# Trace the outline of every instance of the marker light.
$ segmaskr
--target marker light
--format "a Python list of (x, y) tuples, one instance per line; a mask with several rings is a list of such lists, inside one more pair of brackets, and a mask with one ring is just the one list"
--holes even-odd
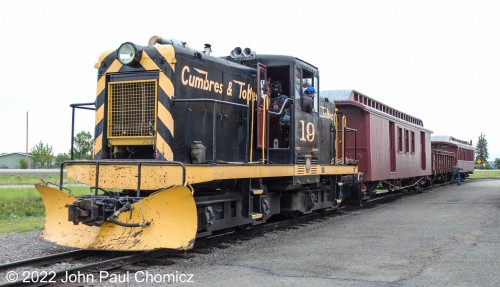
[(125, 65), (129, 65), (140, 60), (142, 49), (134, 44), (129, 42), (125, 42), (127, 43), (123, 43), (118, 49), (117, 52), (118, 56), (118, 60), (123, 64)]

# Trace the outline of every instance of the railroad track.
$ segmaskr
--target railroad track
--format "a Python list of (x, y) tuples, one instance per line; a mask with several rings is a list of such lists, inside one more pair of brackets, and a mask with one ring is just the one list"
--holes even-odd
[[(230, 230), (210, 236), (197, 239), (193, 249), (189, 251), (181, 251), (161, 249), (143, 252), (119, 252), (76, 250), (35, 258), (0, 264), (0, 273), (11, 272), (17, 272), (20, 279), (5, 283), (0, 286), (26, 286), (26, 282), (33, 286), (43, 286), (60, 283), (61, 278), (68, 278), (71, 274), (76, 275), (95, 274), (115, 270), (120, 272), (129, 271), (137, 271), (145, 269), (149, 265), (168, 265), (175, 264), (175, 260), (189, 258), (196, 254), (203, 254), (210, 253), (215, 248), (227, 248), (231, 242), (248, 240), (270, 231), (291, 228), (299, 228), (305, 224), (314, 223), (325, 220), (332, 217), (346, 214), (360, 208), (349, 206), (342, 207), (292, 218), (241, 229)], [(26, 278), (22, 276), (24, 271), (14, 271), (26, 267), (41, 266), (45, 267), (49, 265), (67, 261), (76, 261), (91, 257), (106, 258), (93, 262), (87, 262), (77, 266), (73, 266), (58, 271), (40, 272), (34, 277)], [(393, 201), (400, 198), (414, 195), (447, 185), (443, 184), (428, 188), (420, 189), (414, 192), (394, 192), (378, 195), (364, 202), (363, 208), (371, 208), (379, 204)], [(140, 262), (143, 266), (137, 266)], [(72, 262), (71, 266), (77, 263)]]
[[(159, 258), (166, 256), (173, 257), (179, 252), (163, 249), (142, 252), (111, 252), (76, 250), (62, 253), (54, 254), (42, 257), (13, 262), (0, 265), (0, 271), (11, 270), (4, 275), (10, 282), (2, 284), (0, 286), (26, 286), (27, 283), (30, 286), (43, 286), (55, 284), (60, 284), (62, 279), (80, 278), (89, 274), (98, 274), (104, 272), (108, 274), (110, 270), (120, 269), (132, 271), (137, 271), (145, 268), (143, 267), (130, 267), (140, 262), (152, 265), (159, 265), (162, 263), (172, 264), (174, 263)], [(21, 267), (30, 267), (34, 270), (33, 266), (44, 266), (69, 260), (74, 260), (92, 257), (108, 257), (110, 254), (112, 258), (85, 263), (77, 266), (73, 266), (56, 271), (22, 271)], [(6, 277), (9, 274), (13, 274), (13, 271), (17, 276)]]

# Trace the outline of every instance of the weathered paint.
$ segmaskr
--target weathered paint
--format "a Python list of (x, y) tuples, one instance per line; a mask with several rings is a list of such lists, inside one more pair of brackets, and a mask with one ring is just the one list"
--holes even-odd
[[(224, 179), (282, 177), (312, 175), (326, 175), (353, 174), (357, 173), (357, 166), (348, 166), (316, 165), (310, 168), (316, 172), (307, 173), (306, 165), (220, 165), (216, 166), (204, 165), (186, 165), (186, 181), (192, 184)], [(138, 185), (138, 167), (134, 165), (117, 164), (110, 165), (99, 165), (99, 187), (106, 188), (131, 189), (136, 189)], [(154, 190), (173, 185), (178, 185), (183, 184), (182, 179), (182, 167), (174, 165), (172, 166), (156, 165), (143, 165), (141, 168), (141, 189), (146, 190)], [(95, 165), (80, 165), (68, 165), (68, 177), (85, 184), (91, 185), (95, 185), (95, 179), (96, 169)]]
[(36, 185), (44, 202), (46, 213), (46, 222), (44, 231), (41, 238), (60, 245), (78, 248), (88, 249), (132, 251), (149, 250), (158, 248), (181, 249), (192, 249), (198, 224), (195, 202), (190, 190), (183, 186), (178, 186), (161, 191), (133, 204), (134, 209), (130, 212), (126, 212), (119, 215), (117, 220), (126, 223), (136, 223), (146, 221), (151, 224), (146, 227), (123, 227), (110, 222), (105, 222), (102, 226), (98, 227), (81, 224), (76, 225), (67, 220), (68, 214), (67, 205), (78, 199), (61, 191), (48, 186)]

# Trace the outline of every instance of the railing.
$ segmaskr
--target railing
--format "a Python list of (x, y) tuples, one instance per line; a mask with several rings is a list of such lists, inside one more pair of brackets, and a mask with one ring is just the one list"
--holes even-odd
[[(74, 134), (75, 114), (75, 109), (82, 109), (91, 110), (95, 110), (95, 103), (76, 103), (74, 104), (70, 104), (70, 106), (72, 109), (72, 118), (71, 137), (71, 142), (70, 159), (73, 160), (74, 158)], [(92, 106), (94, 107), (89, 107)]]
[(92, 187), (97, 195), (99, 187), (99, 167), (103, 165), (137, 165), (138, 169), (137, 197), (140, 197), (141, 185), (142, 166), (166, 166), (179, 165), (182, 169), (183, 174), (182, 177), (182, 185), (186, 184), (186, 168), (184, 163), (175, 161), (120, 161), (115, 160), (111, 161), (106, 161), (99, 160), (95, 161), (65, 161), (61, 163), (60, 170), (60, 191), (63, 187), (63, 170), (65, 165), (95, 165), (96, 169), (95, 180), (95, 185), (96, 186)]

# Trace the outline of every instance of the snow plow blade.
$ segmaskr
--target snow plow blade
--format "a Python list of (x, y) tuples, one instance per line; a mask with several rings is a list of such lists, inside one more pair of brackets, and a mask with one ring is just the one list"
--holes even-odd
[(110, 250), (119, 251), (138, 251), (162, 248), (186, 250), (192, 248), (195, 240), (197, 229), (197, 213), (195, 201), (190, 190), (184, 186), (177, 186), (162, 190), (133, 204), (133, 211), (121, 213), (117, 218), (118, 221), (129, 224), (141, 222), (149, 222), (148, 226), (140, 227), (126, 227), (107, 221), (99, 227), (81, 224), (75, 225), (68, 218), (68, 205), (78, 200), (77, 198), (57, 189), (48, 186), (36, 184), (35, 186), (39, 192), (44, 203), (46, 216), (45, 228), (40, 238), (63, 246), (86, 249)]

